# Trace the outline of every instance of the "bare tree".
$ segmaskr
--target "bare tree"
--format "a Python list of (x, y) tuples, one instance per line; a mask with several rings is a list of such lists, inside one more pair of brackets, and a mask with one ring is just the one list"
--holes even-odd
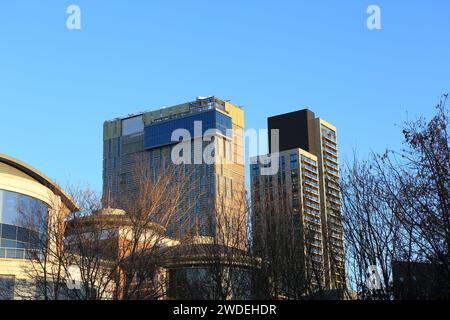
[(164, 297), (167, 285), (164, 273), (159, 264), (161, 260), (159, 253), (161, 247), (173, 245), (190, 232), (186, 217), (193, 205), (182, 203), (193, 182), (188, 174), (181, 174), (178, 167), (170, 165), (163, 167), (159, 175), (148, 175), (147, 163), (139, 163), (134, 169), (132, 186), (120, 201), (123, 210), (103, 209), (101, 198), (94, 192), (87, 188), (69, 188), (73, 199), (81, 206), (78, 212), (59, 212), (56, 205), (51, 206), (56, 213), (50, 216), (46, 212), (39, 215), (35, 212), (24, 216), (21, 224), (31, 230), (42, 230), (35, 233), (34, 246), (30, 253), (27, 274), (41, 289), (43, 299), (158, 299)]
[[(263, 299), (310, 299), (313, 295), (320, 296), (324, 289), (324, 271), (322, 255), (316, 253), (312, 242), (317, 241), (316, 234), (320, 234), (321, 226), (319, 222), (316, 226), (312, 224), (304, 225), (300, 211), (295, 211), (292, 206), (287, 203), (286, 191), (281, 183), (269, 188), (265, 188), (265, 194), (261, 196), (256, 190), (258, 189), (253, 187), (252, 206), (253, 210), (252, 214), (253, 240), (253, 255), (261, 259), (261, 264), (256, 273), (254, 278), (256, 297)], [(272, 185), (270, 181), (272, 177), (266, 177), (268, 185)]]
[[(213, 233), (209, 235), (197, 235), (175, 247), (169, 249), (166, 254), (166, 259), (172, 269), (171, 277), (173, 290), (171, 294), (172, 298), (191, 299), (222, 300), (233, 299), (250, 299), (251, 287), (250, 276), (256, 262), (247, 253), (246, 215), (247, 211), (247, 203), (245, 189), (234, 191), (215, 205), (209, 213), (214, 225)], [(197, 227), (202, 231), (210, 228), (202, 228), (201, 222)], [(207, 224), (210, 219), (199, 219)]]
[[(425, 263), (428, 267), (423, 282), (431, 283), (434, 290), (420, 296), (427, 298), (448, 298), (450, 294), (450, 271), (449, 267), (450, 247), (449, 193), (450, 181), (450, 160), (448, 126), (449, 113), (448, 106), (448, 95), (444, 95), (436, 108), (436, 114), (432, 120), (428, 122), (423, 118), (405, 123), (403, 130), (404, 139), (401, 151), (388, 150), (384, 155), (372, 155), (368, 161), (355, 160), (353, 165), (347, 167), (347, 174), (342, 184), (344, 203), (346, 243), (349, 255), (348, 261), (353, 277), (355, 289), (362, 293), (363, 298), (392, 299), (396, 288), (393, 288), (392, 265), (395, 261), (409, 275), (417, 267), (417, 263)], [(381, 270), (381, 289), (367, 292), (365, 269), (371, 265), (377, 265)]]
[(242, 188), (235, 190), (229, 196), (223, 195), (221, 203), (217, 205), (213, 213), (215, 216), (215, 233), (211, 239), (210, 243), (203, 246), (204, 260), (207, 265), (211, 279), (210, 283), (212, 296), (212, 300), (241, 299), (250, 297), (250, 273), (255, 264), (247, 253), (247, 240), (246, 215), (248, 211), (246, 192), (242, 185)]
[[(346, 245), (349, 280), (352, 286), (361, 294), (363, 299), (391, 299), (392, 295), (391, 284), (391, 267), (395, 240), (397, 235), (396, 217), (386, 200), (380, 177), (368, 162), (360, 162), (355, 158), (354, 163), (346, 168), (342, 186), (344, 217), (343, 217)], [(375, 290), (370, 290), (367, 285), (368, 278), (373, 266), (381, 268), (380, 287)]]
[[(191, 188), (198, 188), (198, 181), (193, 175), (192, 171), (181, 170), (181, 166), (167, 164), (158, 176), (147, 174), (146, 165), (136, 168), (135, 175), (142, 178), (137, 180), (139, 184), (135, 192), (131, 194), (123, 201), (123, 207), (129, 216), (131, 224), (123, 236), (123, 240), (119, 242), (119, 251), (123, 253), (124, 259), (119, 265), (121, 270), (120, 277), (122, 292), (120, 299), (157, 299), (162, 297), (167, 284), (164, 277), (158, 277), (158, 271), (160, 267), (157, 263), (160, 259), (160, 248), (169, 245), (173, 245), (174, 240), (168, 237), (174, 237), (178, 242), (191, 235), (193, 225), (190, 219), (192, 210), (196, 203), (187, 201)], [(155, 232), (154, 227), (160, 227), (163, 229)]]
[(26, 234), (24, 241), (27, 245), (26, 249), (26, 257), (27, 261), (23, 265), (23, 272), (27, 280), (21, 282), (16, 291), (16, 295), (22, 299), (38, 299), (53, 300), (64, 299), (67, 295), (67, 288), (65, 285), (65, 281), (67, 273), (67, 266), (65, 262), (64, 247), (64, 220), (68, 210), (59, 198), (54, 196), (50, 191), (48, 197), (49, 201), (48, 206), (39, 205), (33, 202), (22, 203), (18, 211), (17, 223)]

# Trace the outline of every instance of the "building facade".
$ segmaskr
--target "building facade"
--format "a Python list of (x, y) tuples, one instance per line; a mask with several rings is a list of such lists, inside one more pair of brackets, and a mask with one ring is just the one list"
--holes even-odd
[[(269, 131), (278, 129), (279, 137), (279, 152), (271, 151), (272, 143), (269, 137), (269, 144), (270, 156), (278, 158), (279, 170), (275, 175), (261, 175), (262, 161), (258, 161), (260, 157), (252, 158), (251, 171), (253, 234), (254, 247), (257, 251), (262, 244), (258, 243), (260, 223), (258, 215), (268, 206), (292, 213), (294, 222), (295, 232), (298, 236), (298, 248), (301, 260), (305, 265), (305, 277), (315, 286), (319, 286), (329, 289), (340, 289), (346, 286), (341, 200), (339, 185), (339, 177), (337, 135), (335, 127), (322, 119), (315, 117), (314, 113), (306, 109), (269, 118), (268, 123)], [(309, 274), (312, 270), (316, 276)]]
[[(70, 276), (83, 288), (92, 286), (90, 293), (78, 292), (74, 299), (145, 299), (165, 299), (167, 270), (163, 268), (162, 256), (160, 252), (170, 247), (179, 245), (179, 241), (166, 236), (166, 228), (157, 223), (146, 221), (137, 221), (131, 218), (128, 213), (121, 209), (108, 208), (95, 211), (88, 215), (80, 216), (68, 221), (65, 233), (65, 250), (71, 252), (73, 270), (78, 271)], [(84, 269), (86, 265), (90, 265), (89, 271), (85, 270), (82, 278), (79, 270)], [(95, 248), (95, 255), (91, 255), (91, 252), (86, 248)]]
[[(253, 242), (256, 255), (275, 244), (267, 242), (263, 238), (269, 236), (267, 230), (263, 230), (265, 224), (274, 223), (284, 226), (277, 230), (283, 233), (294, 233), (295, 249), (299, 251), (297, 257), (304, 265), (305, 278), (314, 287), (325, 287), (324, 270), (324, 259), (322, 225), (320, 198), (319, 173), (317, 156), (298, 148), (279, 152), (279, 169), (277, 175), (261, 175), (261, 165), (253, 164), (251, 173), (253, 225)], [(270, 210), (283, 217), (268, 219), (264, 210)], [(254, 157), (251, 162), (258, 161)]]
[[(180, 142), (180, 136), (172, 137), (177, 129), (184, 129), (184, 133), (191, 135), (189, 141), (183, 140), (189, 148), (183, 148), (178, 156), (190, 159), (189, 163), (176, 164), (180, 173), (188, 174), (194, 179), (191, 189), (181, 201), (188, 211), (188, 224), (199, 236), (213, 236), (216, 232), (217, 219), (213, 213), (219, 211), (233, 210), (237, 192), (244, 190), (245, 182), (243, 130), (244, 126), (244, 113), (243, 109), (226, 101), (212, 97), (199, 97), (193, 101), (174, 106), (115, 119), (104, 123), (103, 174), (103, 195), (107, 206), (121, 208), (128, 195), (136, 189), (134, 183), (138, 177), (133, 173), (137, 165), (144, 164), (145, 174), (155, 177), (162, 173), (166, 164), (174, 164), (172, 157), (173, 148)], [(215, 161), (205, 161), (203, 155), (208, 152)]]
[[(46, 231), (36, 227), (51, 227), (52, 217), (62, 215), (78, 210), (76, 203), (61, 189), (52, 181), (34, 168), (18, 160), (0, 153), (0, 299), (33, 299), (37, 297), (37, 290), (32, 278), (27, 270), (30, 265), (31, 250), (36, 250), (36, 239), (40, 234)], [(45, 219), (42, 223), (30, 224), (28, 219)], [(49, 245), (53, 245), (49, 240)]]
[(322, 212), (324, 240), (326, 244), (324, 248), (326, 276), (327, 285), (332, 289), (339, 289), (346, 286), (345, 255), (344, 249), (342, 215), (342, 208), (340, 186), (340, 178), (338, 160), (338, 155), (337, 132), (335, 127), (322, 119), (316, 118), (316, 142), (319, 165), (319, 169), (321, 200), (321, 208)]
[[(90, 215), (79, 217), (69, 221), (66, 230), (67, 250), (72, 250), (79, 259), (73, 264), (78, 267), (91, 264), (92, 279), (86, 274), (83, 280), (79, 276), (77, 280), (83, 287), (87, 284), (95, 283), (97, 299), (136, 299), (140, 300), (207, 299), (250, 299), (250, 272), (256, 265), (256, 261), (247, 255), (246, 251), (238, 248), (222, 246), (216, 243), (212, 237), (194, 237), (181, 241), (166, 236), (167, 232), (166, 228), (156, 223), (149, 222), (136, 223), (126, 211), (119, 209), (108, 208), (95, 211)], [(96, 258), (85, 257), (82, 252), (76, 252), (81, 248), (91, 248), (96, 247)], [(136, 232), (140, 232), (140, 238), (136, 239)], [(79, 242), (86, 242), (83, 246), (79, 246)]]

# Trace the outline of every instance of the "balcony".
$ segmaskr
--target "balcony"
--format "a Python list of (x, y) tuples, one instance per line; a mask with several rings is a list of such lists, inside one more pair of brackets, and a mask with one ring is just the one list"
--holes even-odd
[(326, 165), (329, 167), (338, 171), (339, 170), (339, 166), (338, 165), (333, 163), (330, 161), (326, 160), (325, 162), (325, 166)]
[(324, 156), (323, 157), (327, 160), (332, 162), (337, 165), (338, 165), (337, 155), (333, 155), (333, 156), (328, 155), (328, 153), (324, 153)]
[(317, 171), (317, 167), (316, 166), (312, 166), (308, 164), (304, 163), (303, 162), (302, 168), (308, 169), (309, 170), (314, 173), (318, 172)]
[(331, 136), (331, 137), (327, 134), (323, 134), (322, 137), (326, 139), (326, 140), (336, 144), (337, 143), (336, 138), (335, 136)]
[(327, 195), (331, 195), (339, 199), (340, 199), (340, 192), (337, 192), (331, 189), (327, 189)]
[(305, 157), (300, 158), (302, 159), (302, 162), (305, 162), (315, 167), (317, 167), (317, 162)]
[(327, 207), (327, 212), (328, 216), (330, 216), (337, 219), (342, 219), (341, 212), (336, 210), (330, 209), (332, 208)]
[(304, 176), (305, 176), (313, 180), (318, 182), (319, 181), (317, 175), (313, 175), (309, 173), (306, 171), (304, 172)]
[(305, 198), (315, 203), (320, 204), (320, 202), (318, 197), (313, 197), (308, 194), (304, 194), (304, 198)]
[(339, 184), (333, 181), (329, 180), (327, 184), (328, 187), (340, 192), (340, 188)]
[[(338, 227), (339, 228), (335, 230), (339, 230), (343, 225), (342, 226), (342, 221), (338, 220), (337, 218), (329, 217), (328, 222), (333, 225)], [(332, 226), (331, 227), (332, 229)]]
[(333, 142), (329, 142), (325, 140), (326, 141), (323, 141), (325, 145), (326, 146), (332, 149), (337, 152), (337, 144)]
[(305, 186), (304, 186), (303, 190), (306, 192), (308, 192), (315, 195), (319, 196), (319, 192), (316, 188), (312, 188)]
[(325, 151), (332, 155), (336, 157), (338, 156), (337, 149), (336, 150), (335, 146), (333, 150), (332, 147), (328, 147), (330, 148), (324, 148)]
[(319, 184), (317, 182), (307, 179), (302, 180), (307, 184), (308, 184), (316, 188), (317, 189), (319, 188)]
[(314, 211), (308, 208), (304, 208), (304, 211), (305, 213), (310, 215), (316, 218), (319, 217), (320, 217), (320, 210), (315, 208), (312, 208), (317, 211)]
[(318, 210), (320, 210), (320, 206), (314, 203), (309, 201), (305, 201), (305, 205), (311, 208)]
[(321, 222), (319, 217), (318, 219), (318, 215), (310, 213), (305, 209), (304, 212), (308, 214), (304, 216), (304, 220), (308, 222), (316, 225), (321, 226)]

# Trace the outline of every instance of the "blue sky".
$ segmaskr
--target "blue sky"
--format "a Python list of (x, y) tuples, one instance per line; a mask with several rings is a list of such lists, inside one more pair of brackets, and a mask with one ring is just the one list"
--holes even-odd
[[(215, 95), (245, 107), (247, 128), (265, 128), (268, 116), (308, 107), (321, 117), (337, 126), (342, 160), (349, 159), (356, 148), (362, 157), (371, 150), (382, 151), (386, 147), (398, 148), (401, 137), (398, 124), (421, 115), (430, 117), (441, 93), (450, 91), (450, 0), (380, 1), (343, 1), (252, 1), (248, 0), (179, 1), (87, 1), (17, 0), (0, 3), (0, 151), (29, 163), (64, 185), (68, 179), (73, 183), (88, 183), (97, 190), (101, 189), (102, 143), (102, 125), (104, 120), (131, 113), (192, 100), (199, 95)], [(380, 5), (382, 15), (382, 30), (367, 30), (366, 25), (366, 9), (371, 4)], [(66, 9), (72, 3), (81, 7), (81, 30), (70, 31), (66, 27)]]

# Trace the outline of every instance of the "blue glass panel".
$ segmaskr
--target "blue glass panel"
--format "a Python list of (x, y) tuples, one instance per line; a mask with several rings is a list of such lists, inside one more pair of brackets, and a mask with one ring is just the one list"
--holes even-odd
[[(5, 190), (0, 190), (0, 257), (15, 259), (25, 259), (27, 249), (37, 246), (43, 239), (39, 239), (46, 236), (41, 228), (45, 228), (48, 210), (48, 206), (41, 201), (29, 196)], [(29, 227), (31, 228), (35, 227), (36, 231), (30, 230), (26, 228), (20, 227), (21, 221), (28, 221), (28, 217), (37, 217), (33, 219), (38, 225)], [(36, 230), (39, 228), (41, 233)]]
[(16, 233), (17, 229), (15, 226), (3, 224), (1, 225), (2, 229), (2, 238), (5, 239), (15, 240), (16, 238)]
[(21, 242), (17, 241), (16, 244), (16, 248), (29, 248), (30, 246), (30, 244), (29, 243)]
[(21, 249), (16, 249), (16, 251), (15, 258), (18, 259), (24, 259), (25, 257), (25, 250)]
[(196, 121), (201, 121), (202, 126), (202, 130), (201, 134), (204, 134), (206, 130), (215, 129), (220, 131), (223, 135), (227, 135), (227, 129), (232, 129), (232, 122), (230, 117), (212, 109), (211, 111), (195, 114), (185, 117), (171, 120), (160, 123), (150, 125), (145, 127), (144, 146), (147, 149), (155, 148), (160, 146), (173, 144), (178, 141), (172, 141), (172, 133), (177, 129), (184, 129), (188, 131), (191, 137), (194, 137), (194, 134), (198, 134), (194, 130), (194, 125)]
[(15, 249), (6, 249), (6, 258), (13, 259), (15, 258)]
[(12, 240), (2, 239), (0, 242), (0, 247), (7, 248), (16, 248), (17, 244), (18, 243), (14, 240)]
[(2, 198), (3, 202), (0, 209), (2, 212), (2, 219), (0, 222), (8, 224), (15, 224), (17, 219), (17, 213), (19, 209), (19, 194), (11, 192), (5, 191), (0, 191), (4, 194)]
[(25, 242), (29, 242), (30, 240), (30, 230), (25, 228), (19, 227), (18, 226), (17, 235), (17, 240), (20, 241)]
[(43, 202), (32, 197), (13, 192), (2, 190), (0, 190), (0, 223), (13, 225), (17, 225), (20, 221), (22, 217), (26, 217), (30, 215), (33, 215), (37, 217), (45, 217), (48, 210), (48, 206)]

